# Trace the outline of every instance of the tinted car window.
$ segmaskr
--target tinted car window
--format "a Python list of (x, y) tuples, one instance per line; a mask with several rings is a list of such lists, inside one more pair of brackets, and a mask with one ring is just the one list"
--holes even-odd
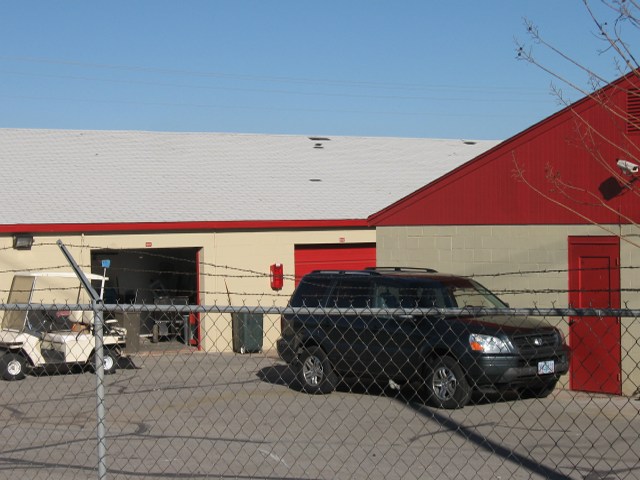
[(417, 308), (444, 308), (452, 306), (453, 302), (450, 290), (440, 282), (431, 280), (412, 280), (396, 278), (391, 280), (387, 279), (379, 281), (376, 287), (376, 306), (380, 308), (402, 308), (406, 309)]
[(367, 308), (373, 306), (373, 285), (370, 278), (342, 278), (337, 284), (330, 296), (328, 305), (340, 308)]
[(333, 279), (327, 276), (319, 277), (308, 276), (304, 277), (296, 289), (295, 293), (290, 303), (292, 307), (317, 307), (325, 305), (327, 294), (330, 289)]

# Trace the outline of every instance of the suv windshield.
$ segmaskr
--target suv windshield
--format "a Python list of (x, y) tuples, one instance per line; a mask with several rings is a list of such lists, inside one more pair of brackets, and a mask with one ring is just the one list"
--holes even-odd
[(484, 287), (475, 281), (466, 279), (458, 279), (445, 284), (451, 293), (454, 299), (455, 305), (460, 308), (467, 307), (498, 308), (507, 308), (507, 305)]

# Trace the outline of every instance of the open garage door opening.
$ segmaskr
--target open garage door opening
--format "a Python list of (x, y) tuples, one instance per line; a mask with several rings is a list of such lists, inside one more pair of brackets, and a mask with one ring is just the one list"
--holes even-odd
[[(104, 290), (104, 304), (187, 305), (199, 304), (198, 269), (198, 248), (176, 248), (158, 249), (149, 248), (138, 250), (129, 249), (119, 250), (92, 250), (91, 255), (91, 272), (103, 274), (103, 261), (108, 260), (110, 265), (107, 271), (108, 280)], [(195, 315), (170, 312), (163, 313), (150, 311), (134, 315), (127, 314), (118, 319), (127, 329), (127, 349), (135, 352), (150, 342), (156, 344), (169, 342), (192, 346), (199, 346), (198, 321)]]

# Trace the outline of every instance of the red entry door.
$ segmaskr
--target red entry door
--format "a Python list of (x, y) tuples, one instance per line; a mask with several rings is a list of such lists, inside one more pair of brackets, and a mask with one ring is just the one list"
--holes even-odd
[[(619, 317), (572, 317), (570, 321), (570, 335), (569, 340), (572, 352), (570, 385), (573, 390), (614, 394), (621, 394), (621, 330)], [(569, 237), (569, 303), (576, 308), (620, 308), (620, 283), (619, 264), (620, 246), (618, 237)]]

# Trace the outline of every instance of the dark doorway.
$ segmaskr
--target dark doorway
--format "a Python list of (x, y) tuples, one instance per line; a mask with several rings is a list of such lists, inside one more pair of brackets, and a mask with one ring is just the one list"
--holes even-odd
[[(106, 283), (104, 291), (104, 304), (186, 305), (194, 305), (199, 303), (198, 286), (198, 248), (150, 248), (137, 250), (131, 249), (116, 250), (108, 249), (91, 251), (91, 272), (103, 274), (103, 260), (108, 260), (110, 265), (106, 272), (109, 279)], [(182, 315), (178, 313), (163, 314), (152, 312), (142, 312), (138, 318), (129, 318), (127, 327), (135, 334), (153, 341), (174, 341), (194, 346), (198, 346), (197, 322), (188, 315)], [(129, 334), (127, 342), (131, 344)]]

